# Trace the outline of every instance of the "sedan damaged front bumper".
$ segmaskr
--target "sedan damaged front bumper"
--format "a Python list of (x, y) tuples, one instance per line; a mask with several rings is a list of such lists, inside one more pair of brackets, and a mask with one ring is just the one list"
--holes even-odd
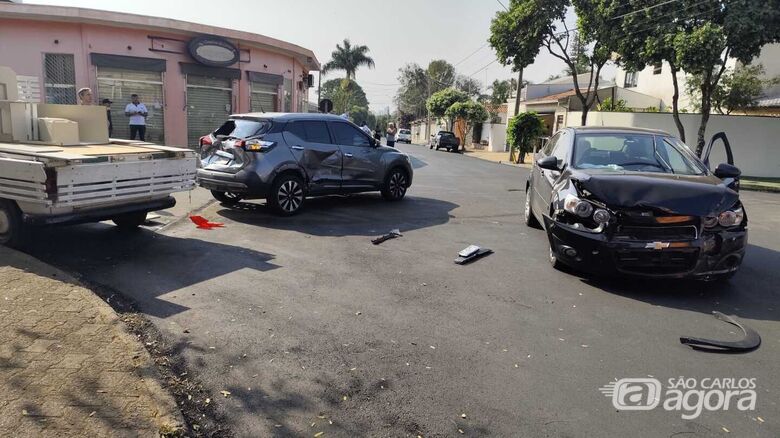
[(701, 233), (694, 239), (677, 241), (658, 240), (618, 239), (610, 237), (610, 233), (597, 233), (575, 228), (573, 225), (556, 221), (545, 215), (544, 220), (551, 248), (559, 261), (580, 271), (607, 275), (614, 274), (659, 278), (698, 278), (703, 279), (736, 271), (741, 264), (747, 243), (747, 230), (724, 230)]

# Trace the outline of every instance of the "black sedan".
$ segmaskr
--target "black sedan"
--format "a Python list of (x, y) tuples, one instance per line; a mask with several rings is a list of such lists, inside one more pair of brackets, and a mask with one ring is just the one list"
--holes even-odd
[(453, 132), (447, 131), (440, 131), (431, 139), (430, 149), (434, 149), (438, 150), (441, 148), (443, 148), (450, 152), (458, 152), (460, 144), (460, 140)]
[(694, 278), (709, 280), (726, 280), (736, 272), (742, 261), (747, 243), (747, 216), (738, 196), (739, 170), (731, 164), (721, 164), (713, 172), (698, 158), (678, 139), (664, 132), (634, 128), (600, 128), (567, 128), (558, 132), (537, 155), (526, 188), (525, 219), (529, 227), (543, 225), (549, 239), (549, 260), (556, 267), (564, 264), (581, 271), (593, 273), (616, 273), (649, 277)]

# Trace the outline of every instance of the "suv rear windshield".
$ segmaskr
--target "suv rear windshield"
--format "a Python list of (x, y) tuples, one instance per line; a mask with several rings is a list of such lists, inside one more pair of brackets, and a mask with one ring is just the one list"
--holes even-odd
[(226, 122), (218, 129), (214, 133), (215, 136), (223, 136), (243, 139), (263, 134), (269, 131), (272, 125), (270, 121), (266, 120), (234, 119), (231, 119)]
[(453, 132), (445, 131), (439, 131), (438, 134), (444, 136), (454, 136), (454, 134)]

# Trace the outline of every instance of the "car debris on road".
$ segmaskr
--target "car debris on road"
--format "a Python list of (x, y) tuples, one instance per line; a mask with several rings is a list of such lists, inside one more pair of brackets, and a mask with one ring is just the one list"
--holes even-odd
[(492, 249), (484, 248), (480, 247), (476, 245), (470, 245), (469, 247), (465, 248), (459, 252), (459, 256), (454, 260), (455, 263), (461, 265), (467, 264), (475, 260), (483, 257), (493, 253)]
[(744, 335), (743, 339), (736, 341), (722, 341), (691, 337), (680, 337), (680, 342), (696, 350), (709, 352), (730, 353), (739, 353), (752, 351), (758, 348), (761, 343), (760, 335), (753, 329), (737, 321), (735, 316), (729, 316), (717, 311), (712, 311), (715, 318), (736, 326), (741, 329)]
[(388, 240), (393, 239), (399, 237), (403, 236), (402, 235), (399, 229), (393, 229), (388, 233), (384, 235), (374, 239), (373, 238), (371, 242), (375, 245), (378, 245)]

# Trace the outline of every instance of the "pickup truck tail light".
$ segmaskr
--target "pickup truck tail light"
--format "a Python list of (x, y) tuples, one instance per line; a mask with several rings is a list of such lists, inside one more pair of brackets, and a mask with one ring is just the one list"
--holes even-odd
[(58, 191), (57, 178), (57, 173), (55, 168), (44, 168), (46, 177), (45, 184), (45, 192), (49, 200), (50, 199), (55, 199)]
[(200, 137), (199, 143), (200, 147), (212, 145), (213, 143), (211, 136), (212, 135), (208, 135)]

